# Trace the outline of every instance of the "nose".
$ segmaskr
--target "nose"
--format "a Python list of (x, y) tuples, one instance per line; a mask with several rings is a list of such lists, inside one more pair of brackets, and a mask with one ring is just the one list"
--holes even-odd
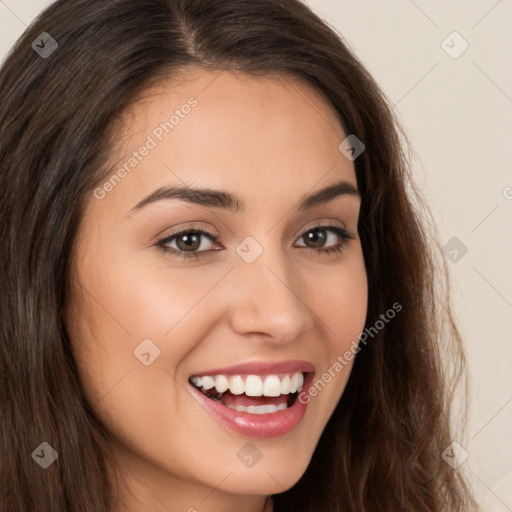
[(264, 335), (281, 344), (293, 341), (313, 326), (315, 313), (310, 309), (310, 304), (315, 302), (311, 296), (311, 287), (306, 294), (306, 287), (300, 285), (300, 280), (296, 270), (281, 252), (265, 249), (259, 257), (251, 263), (241, 260), (237, 261), (233, 270), (230, 274), (230, 285), (234, 291), (231, 296), (230, 319), (231, 328), (239, 335), (255, 334)]

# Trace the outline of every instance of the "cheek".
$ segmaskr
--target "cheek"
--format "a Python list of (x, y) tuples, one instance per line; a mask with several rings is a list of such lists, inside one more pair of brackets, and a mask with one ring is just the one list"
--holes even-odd
[(309, 388), (311, 395), (311, 410), (315, 409), (318, 420), (319, 426), (328, 419), (334, 410), (344, 390), (352, 369), (359, 343), (359, 336), (364, 329), (367, 314), (368, 296), (368, 287), (367, 276), (361, 252), (355, 253), (353, 258), (347, 258), (346, 264), (337, 266), (317, 274), (315, 287), (318, 291), (313, 309), (318, 316), (318, 324), (323, 329), (325, 344), (325, 364), (317, 370), (314, 380)]
[(103, 248), (101, 253), (105, 255), (101, 262), (94, 262), (83, 275), (93, 296), (94, 316), (101, 334), (108, 333), (108, 344), (112, 349), (121, 350), (133, 356), (133, 350), (145, 339), (151, 339), (160, 349), (163, 355), (171, 355), (175, 357), (188, 352), (187, 339), (194, 339), (198, 316), (207, 320), (209, 311), (213, 311), (214, 305), (208, 301), (209, 293), (229, 269), (229, 265), (221, 263), (199, 266), (175, 260), (162, 254), (148, 255), (148, 251), (140, 251), (141, 255), (120, 252)]
[[(190, 280), (193, 274), (174, 269), (172, 282), (162, 278), (167, 272), (157, 268), (142, 271), (120, 259), (117, 265), (108, 265), (104, 259), (101, 264), (82, 268), (80, 279), (84, 292), (71, 308), (68, 322), (74, 357), (80, 372), (80, 378), (91, 405), (106, 426), (125, 447), (156, 464), (160, 461), (187, 460), (190, 443), (186, 442), (191, 418), (203, 411), (183, 387), (177, 384), (173, 376), (175, 369), (191, 348), (196, 338), (190, 334), (193, 323), (188, 314), (219, 278), (213, 275)], [(145, 345), (144, 352), (150, 352), (150, 364), (146, 365), (134, 353), (143, 340), (149, 340), (155, 345)], [(186, 471), (184, 464), (175, 470)], [(184, 421), (176, 422), (178, 416)]]
[(319, 318), (319, 324), (323, 327), (330, 357), (331, 365), (339, 354), (345, 352), (354, 340), (358, 340), (358, 335), (362, 332), (366, 320), (368, 301), (368, 287), (367, 276), (360, 247), (356, 247), (346, 260), (338, 265), (326, 268), (316, 273), (314, 284), (316, 292), (314, 305), (312, 308)]
[(165, 255), (158, 255), (158, 257), (144, 258), (127, 258), (116, 268), (108, 272), (110, 282), (104, 291), (108, 295), (106, 299), (109, 304), (118, 311), (119, 318), (128, 329), (139, 337), (151, 337), (162, 338), (168, 336), (183, 321), (191, 325), (189, 314), (205, 313), (203, 300), (215, 285), (229, 269), (229, 265), (220, 263), (213, 265), (194, 266), (193, 262), (188, 268), (186, 262), (177, 264)]

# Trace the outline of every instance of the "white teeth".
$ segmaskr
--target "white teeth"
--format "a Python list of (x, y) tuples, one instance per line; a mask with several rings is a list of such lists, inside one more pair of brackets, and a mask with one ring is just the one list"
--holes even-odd
[(229, 389), (232, 394), (237, 395), (243, 394), (245, 390), (244, 381), (241, 376), (234, 376), (230, 378), (229, 383)]
[(263, 392), (263, 385), (262, 381), (260, 377), (256, 375), (249, 375), (245, 381), (245, 394), (248, 396), (262, 396)]
[(192, 383), (197, 387), (202, 387), (202, 383), (203, 379), (201, 377), (193, 376), (191, 379)]
[(203, 389), (208, 390), (214, 387), (215, 386), (215, 382), (213, 378), (209, 376), (204, 376), (206, 377), (202, 377), (202, 385)]
[(241, 405), (236, 406), (230, 405), (226, 406), (239, 412), (246, 412), (254, 414), (266, 414), (276, 412), (280, 410), (283, 410), (287, 408), (286, 404), (281, 404), (277, 406), (272, 404), (271, 405), (251, 406), (246, 407)]
[(291, 385), (291, 380), (289, 376), (287, 374), (281, 381), (281, 393), (284, 394), (288, 394), (290, 393)]
[(295, 373), (292, 378), (291, 381), (291, 387), (290, 392), (293, 393), (299, 391), (299, 393), (302, 389), (303, 383), (303, 375), (299, 373)]
[(219, 375), (215, 377), (215, 387), (218, 392), (221, 393), (225, 392), (229, 387), (229, 382), (227, 378), (223, 375)]
[(281, 382), (276, 375), (273, 375), (266, 377), (263, 386), (263, 395), (270, 397), (276, 397), (281, 395)]
[(190, 379), (193, 385), (204, 390), (215, 388), (217, 392), (222, 393), (228, 390), (235, 395), (240, 395), (244, 393), (248, 396), (261, 396), (276, 397), (302, 391), (304, 379), (303, 373), (297, 372), (292, 375), (289, 374), (280, 379), (277, 375), (270, 375), (262, 377), (255, 375), (248, 375), (244, 380), (240, 375), (236, 375), (229, 377), (224, 375), (206, 376), (194, 376)]

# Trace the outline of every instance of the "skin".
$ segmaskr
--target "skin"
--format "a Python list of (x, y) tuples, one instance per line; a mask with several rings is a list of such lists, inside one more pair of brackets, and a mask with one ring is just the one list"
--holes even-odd
[[(117, 438), (112, 450), (126, 484), (119, 489), (120, 502), (115, 512), (154, 511), (262, 512), (267, 494), (280, 493), (294, 485), (305, 471), (322, 432), (344, 390), (353, 362), (346, 366), (311, 401), (303, 419), (292, 432), (273, 438), (247, 438), (220, 425), (190, 393), (189, 377), (207, 369), (255, 361), (302, 359), (314, 363), (318, 378), (344, 353), (363, 329), (367, 310), (367, 281), (361, 244), (357, 231), (360, 197), (345, 195), (301, 213), (296, 208), (304, 196), (343, 179), (357, 187), (354, 165), (337, 148), (346, 136), (329, 104), (308, 84), (268, 76), (263, 79), (230, 71), (210, 72), (195, 69), (147, 92), (125, 113), (118, 137), (122, 144), (114, 160), (119, 167), (143, 144), (154, 129), (193, 95), (199, 104), (102, 199), (88, 196), (72, 259), (72, 272), (66, 322), (83, 387), (99, 417)], [(131, 213), (137, 203), (161, 186), (184, 185), (213, 188), (237, 194), (247, 203), (247, 211), (242, 214), (176, 199), (160, 200)], [(154, 244), (179, 228), (206, 229), (221, 236), (216, 243), (202, 235), (199, 259), (187, 259), (160, 251)], [(341, 253), (322, 254), (307, 246), (303, 234), (325, 222), (347, 228), (356, 238), (346, 241)], [(160, 356), (146, 367), (134, 355), (134, 349), (148, 337), (160, 349)], [(249, 235), (261, 245), (263, 253), (249, 265), (234, 250)], [(261, 459), (249, 469), (236, 456), (249, 441), (262, 453)], [(343, 241), (334, 232), (327, 230), (324, 248)]]

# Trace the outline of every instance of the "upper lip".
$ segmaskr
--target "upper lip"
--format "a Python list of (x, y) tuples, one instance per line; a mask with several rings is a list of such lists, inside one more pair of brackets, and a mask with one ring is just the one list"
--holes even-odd
[(195, 372), (192, 376), (229, 375), (249, 374), (258, 375), (270, 375), (280, 373), (311, 372), (315, 372), (315, 366), (310, 362), (303, 360), (289, 360), (285, 361), (255, 361), (243, 363), (229, 367), (208, 369), (203, 371)]

